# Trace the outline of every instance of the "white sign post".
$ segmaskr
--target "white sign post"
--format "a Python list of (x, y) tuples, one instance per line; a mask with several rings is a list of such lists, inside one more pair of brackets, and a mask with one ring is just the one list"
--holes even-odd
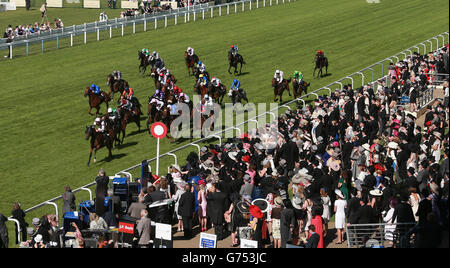
[(158, 177), (159, 173), (159, 151), (160, 139), (165, 137), (167, 133), (167, 128), (164, 123), (159, 122), (155, 122), (157, 123), (152, 124), (151, 129), (151, 133), (157, 140), (157, 147), (156, 166), (156, 174)]

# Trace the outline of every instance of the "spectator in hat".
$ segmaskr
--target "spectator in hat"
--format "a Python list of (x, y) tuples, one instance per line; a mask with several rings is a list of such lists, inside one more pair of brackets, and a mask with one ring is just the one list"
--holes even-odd
[(90, 222), (89, 229), (92, 230), (107, 230), (108, 228), (108, 226), (105, 220), (97, 214), (95, 213), (90, 213), (89, 219), (90, 217)]
[(313, 225), (316, 232), (319, 236), (319, 241), (317, 247), (318, 248), (322, 248), (324, 247), (323, 242), (323, 233), (324, 235), (323, 228), (323, 221), (321, 216), (323, 211), (322, 210), (320, 206), (315, 206), (312, 211), (312, 214), (311, 225)]
[(254, 185), (252, 184), (251, 183), (251, 178), (249, 174), (245, 174), (243, 177), (244, 183), (241, 187), (240, 191), (239, 192), (240, 196), (246, 199), (250, 199), (251, 202), (251, 196), (253, 192)]
[(213, 184), (208, 193), (206, 198), (208, 206), (207, 207), (207, 214), (211, 221), (214, 225), (214, 230), (218, 240), (219, 241), (225, 238), (225, 231), (224, 226), (225, 222), (224, 215), (226, 208), (229, 208), (228, 198), (227, 194), (221, 191), (216, 187), (220, 187), (220, 184)]
[(326, 189), (322, 188), (320, 191), (321, 198), (321, 202), (323, 207), (322, 218), (324, 226), (323, 236), (324, 238), (327, 236), (328, 230), (328, 224), (330, 217), (330, 210), (331, 202), (330, 198), (327, 193)]
[(337, 230), (337, 234), (338, 238), (337, 244), (339, 244), (343, 243), (344, 238), (345, 218), (346, 220), (345, 211), (347, 207), (347, 202), (345, 201), (345, 197), (340, 190), (336, 189), (335, 194), (336, 192), (337, 199), (334, 203), (335, 221), (335, 227)]
[(63, 204), (62, 212), (63, 216), (66, 212), (70, 212), (75, 211), (76, 208), (75, 199), (76, 201), (75, 196), (72, 191), (70, 187), (68, 185), (64, 187), (64, 193), (62, 194)]

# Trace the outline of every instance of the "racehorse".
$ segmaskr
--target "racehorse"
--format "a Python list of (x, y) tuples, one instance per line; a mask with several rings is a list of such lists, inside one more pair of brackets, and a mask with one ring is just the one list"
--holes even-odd
[(285, 89), (288, 91), (290, 97), (291, 95), (289, 87), (289, 83), (291, 82), (291, 78), (287, 79), (289, 80), (283, 79), (279, 84), (276, 80), (276, 78), (273, 78), (272, 81), (272, 87), (274, 87), (274, 102), (278, 101), (277, 96), (280, 96), (280, 103), (282, 103), (282, 95)]
[[(149, 96), (148, 107), (148, 114), (147, 112), (148, 117), (147, 122), (147, 127), (150, 134), (150, 127), (149, 129), (150, 124), (154, 123), (155, 122), (160, 121), (162, 116), (160, 111), (156, 108), (156, 104), (154, 104), (150, 103), (153, 97), (151, 96)], [(163, 106), (166, 106), (164, 103)]]
[(138, 127), (140, 133), (140, 118), (141, 112), (139, 107), (135, 106), (133, 108), (133, 112), (130, 111), (126, 109), (120, 108), (119, 109), (118, 108), (121, 121), (120, 124), (121, 125), (122, 137), (121, 143), (123, 143), (124, 138), (127, 124), (131, 122), (135, 122)]
[(151, 65), (150, 64), (148, 57), (141, 51), (139, 51), (138, 54), (138, 58), (140, 61), (139, 69), (139, 73), (144, 76), (147, 66)]
[(233, 106), (236, 103), (242, 103), (242, 100), (245, 100), (248, 104), (248, 98), (247, 100), (246, 92), (241, 88), (240, 88), (236, 91), (234, 91), (236, 95), (235, 94), (234, 99), (233, 101), (233, 96), (230, 96), (231, 99), (233, 103)]
[(211, 82), (208, 87), (209, 89), (209, 93), (216, 102), (217, 103), (221, 105), (224, 97), (226, 93), (226, 89), (225, 85), (221, 83), (218, 87), (213, 86)]
[(326, 74), (328, 74), (328, 61), (327, 57), (323, 56), (320, 56), (316, 55), (315, 58), (315, 66), (313, 74), (313, 78), (315, 75), (315, 73), (316, 69), (320, 69), (319, 70), (317, 77), (318, 79), (320, 74), (321, 77), (323, 77), (323, 72), (322, 70), (324, 66), (326, 69)]
[(115, 99), (114, 98), (114, 93), (120, 92), (121, 95), (125, 88), (129, 86), (127, 81), (126, 81), (122, 79), (118, 81), (113, 78), (115, 77), (111, 74), (110, 73), (107, 77), (107, 84), (109, 87), (109, 91), (108, 93), (110, 97), (112, 93), (113, 94), (111, 100)]
[[(195, 76), (196, 80), (200, 79), (199, 78), (200, 73), (201, 74), (198, 68), (196, 67), (194, 67), (193, 75)], [(210, 81), (210, 76), (208, 72), (206, 70), (205, 72), (204, 70), (203, 75), (206, 76), (208, 81)]]
[(188, 75), (192, 74), (190, 73), (191, 69), (193, 74), (194, 73), (194, 69), (195, 65), (199, 60), (198, 56), (195, 54), (191, 55), (193, 56), (188, 55), (187, 51), (186, 50), (184, 55), (186, 66), (188, 71)]
[(307, 90), (310, 85), (310, 83), (308, 83), (302, 80), (300, 83), (298, 79), (293, 79), (292, 81), (294, 98), (296, 99), (301, 96), (303, 92), (307, 93)]
[(114, 146), (116, 147), (121, 144), (120, 135), (121, 129), (120, 120), (117, 118), (113, 121), (106, 117), (105, 121), (106, 123), (106, 127), (108, 131), (113, 131), (114, 135)]
[(90, 115), (94, 115), (91, 112), (91, 111), (94, 106), (97, 110), (96, 115), (99, 114), (100, 104), (103, 102), (105, 102), (108, 109), (108, 102), (110, 101), (110, 97), (109, 96), (106, 92), (102, 91), (100, 91), (100, 96), (96, 94), (88, 87), (86, 87), (84, 94), (85, 97), (89, 96), (89, 109), (88, 111)]
[(209, 81), (207, 85), (200, 85), (202, 84), (197, 82), (194, 86), (194, 92), (201, 95), (202, 100), (203, 98), (206, 94), (209, 94), (209, 90), (208, 86), (210, 83)]
[(239, 74), (241, 74), (242, 66), (244, 64), (246, 64), (243, 58), (240, 54), (238, 54), (234, 56), (233, 55), (230, 51), (228, 54), (228, 57), (229, 65), (228, 72), (231, 74), (230, 70), (232, 66), (233, 67), (235, 68), (234, 73), (237, 73), (237, 66), (239, 62), (240, 66)]
[(96, 151), (105, 146), (108, 148), (109, 154), (108, 159), (109, 157), (109, 162), (112, 158), (112, 152), (111, 152), (113, 145), (114, 136), (114, 132), (110, 130), (109, 132), (108, 130), (109, 138), (105, 138), (105, 135), (102, 133), (97, 133), (95, 130), (94, 126), (86, 126), (85, 135), (86, 133), (85, 139), (87, 140), (91, 139), (90, 142), (90, 152), (89, 159), (87, 165), (89, 166), (92, 155), (93, 150), (94, 152), (94, 163), (96, 163)]

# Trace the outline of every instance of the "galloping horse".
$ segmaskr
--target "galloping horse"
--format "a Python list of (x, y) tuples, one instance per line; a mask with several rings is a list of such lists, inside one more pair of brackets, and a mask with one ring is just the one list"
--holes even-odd
[(97, 133), (95, 130), (94, 126), (86, 126), (86, 128), (85, 132), (86, 136), (85, 138), (87, 141), (90, 137), (91, 138), (90, 143), (90, 152), (89, 159), (87, 165), (89, 166), (93, 150), (94, 152), (94, 163), (96, 163), (96, 151), (105, 146), (108, 148), (109, 154), (108, 159), (109, 157), (109, 162), (112, 158), (112, 153), (111, 151), (113, 146), (113, 142), (115, 138), (114, 136), (114, 132), (110, 130), (108, 131), (109, 137), (110, 138), (105, 138), (105, 135), (102, 133)]
[(323, 56), (320, 56), (316, 55), (315, 58), (315, 66), (313, 74), (313, 76), (314, 78), (315, 74), (316, 69), (320, 69), (319, 70), (317, 77), (318, 79), (320, 74), (321, 78), (323, 76), (323, 72), (322, 70), (324, 66), (326, 69), (326, 74), (328, 74), (328, 61), (327, 57)]
[(274, 87), (274, 102), (278, 101), (277, 96), (280, 96), (280, 103), (282, 103), (282, 95), (285, 89), (288, 91), (290, 97), (291, 95), (289, 88), (289, 83), (291, 82), (291, 78), (287, 79), (289, 80), (284, 79), (279, 83), (277, 82), (275, 78), (273, 78), (272, 81), (272, 87)]
[[(195, 76), (196, 80), (200, 79), (199, 78), (200, 73), (201, 74), (198, 68), (196, 67), (194, 67), (193, 75)], [(205, 72), (204, 70), (203, 75), (206, 76), (208, 81), (210, 81), (210, 76), (208, 72), (206, 70)]]
[(133, 112), (130, 111), (125, 109), (119, 108), (119, 113), (121, 120), (120, 125), (121, 123), (122, 138), (121, 142), (122, 144), (125, 136), (125, 132), (127, 124), (131, 122), (135, 122), (138, 127), (140, 133), (140, 118), (141, 112), (139, 107), (134, 106), (133, 108)]
[(233, 55), (230, 51), (228, 54), (228, 57), (229, 65), (228, 72), (231, 74), (230, 70), (232, 66), (233, 67), (235, 68), (234, 73), (237, 73), (237, 66), (239, 62), (240, 66), (239, 74), (241, 74), (242, 66), (245, 62), (243, 58), (240, 54), (236, 54), (234, 57)]
[(141, 75), (144, 75), (146, 70), (147, 66), (151, 65), (150, 64), (148, 57), (141, 51), (139, 51), (138, 54), (138, 59), (140, 60), (139, 71)]
[(216, 102), (221, 105), (224, 97), (227, 91), (225, 85), (221, 83), (218, 87), (213, 86), (212, 83), (209, 83), (208, 89), (209, 87), (209, 93)]
[(88, 87), (86, 87), (86, 89), (84, 93), (84, 97), (89, 96), (89, 109), (88, 111), (90, 115), (94, 115), (91, 112), (91, 111), (94, 106), (97, 110), (96, 115), (100, 113), (99, 112), (100, 106), (102, 102), (105, 102), (108, 109), (108, 102), (110, 101), (110, 97), (109, 96), (106, 92), (102, 91), (100, 91), (100, 96), (96, 94)]
[(310, 83), (308, 83), (303, 80), (300, 83), (298, 79), (293, 79), (292, 81), (294, 98), (296, 99), (301, 96), (303, 92), (307, 93), (307, 90), (310, 85)]
[(191, 69), (193, 74), (194, 73), (194, 69), (195, 65), (199, 60), (198, 56), (195, 54), (191, 55), (193, 56), (188, 55), (187, 51), (185, 51), (184, 57), (187, 69), (188, 69), (188, 75), (192, 74), (190, 73)]
[(209, 81), (207, 85), (200, 85), (202, 84), (197, 82), (194, 86), (194, 92), (201, 95), (202, 100), (203, 98), (206, 94), (209, 94), (209, 86), (210, 82)]
[(114, 146), (116, 147), (121, 144), (120, 135), (121, 129), (120, 120), (117, 118), (113, 121), (106, 117), (106, 119), (105, 119), (107, 131), (113, 131), (114, 135)]
[(111, 74), (110, 73), (107, 77), (107, 84), (109, 87), (109, 91), (108, 93), (110, 97), (112, 93), (113, 94), (111, 100), (115, 99), (114, 98), (114, 94), (118, 92), (122, 93), (127, 86), (128, 88), (128, 82), (122, 79), (117, 81), (118, 80), (115, 80), (113, 75)]

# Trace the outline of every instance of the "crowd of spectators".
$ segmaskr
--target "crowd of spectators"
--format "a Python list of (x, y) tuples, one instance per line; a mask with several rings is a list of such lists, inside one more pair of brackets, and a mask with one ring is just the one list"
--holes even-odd
[[(105, 185), (106, 196), (110, 196), (115, 208), (100, 215), (91, 212), (89, 225), (75, 226), (76, 247), (83, 247), (82, 229), (106, 229), (117, 226), (118, 219), (126, 214), (137, 222), (136, 244), (140, 247), (150, 247), (149, 240), (153, 231), (148, 220), (177, 225), (177, 231), (183, 232), (185, 239), (192, 239), (196, 225), (199, 231), (206, 231), (213, 227), (219, 241), (231, 235), (233, 247), (239, 246), (241, 238), (258, 241), (258, 247), (270, 247), (283, 248), (291, 246), (314, 247), (326, 247), (330, 241), (329, 224), (333, 223), (337, 233), (337, 244), (344, 243), (346, 239), (346, 227), (356, 224), (371, 224), (386, 223), (385, 237), (394, 247), (438, 247), (442, 241), (443, 233), (448, 231), (448, 196), (449, 164), (448, 123), (449, 107), (444, 105), (442, 99), (437, 99), (425, 107), (423, 127), (417, 124), (418, 111), (411, 112), (403, 105), (398, 105), (399, 97), (395, 92), (409, 84), (412, 88), (423, 87), (432, 82), (416, 79), (429, 72), (425, 70), (429, 65), (440, 66), (439, 61), (448, 58), (448, 47), (424, 56), (416, 55), (403, 61), (407, 65), (400, 76), (389, 70), (392, 81), (388, 87), (384, 80), (357, 88), (347, 85), (328, 96), (320, 96), (307, 106), (287, 111), (270, 123), (235, 138), (229, 138), (221, 146), (213, 144), (201, 148), (200, 153), (190, 152), (184, 166), (172, 165), (165, 176), (151, 176), (150, 186), (141, 189), (140, 193), (126, 210), (121, 210), (121, 200)], [(26, 229), (30, 238), (22, 247), (58, 247), (58, 220), (54, 215), (46, 215), (40, 219), (33, 219), (33, 228)], [(68, 187), (63, 195), (66, 211), (73, 211), (75, 200)], [(170, 198), (172, 205), (149, 209), (147, 205)], [(98, 242), (103, 247), (115, 246), (111, 239)], [(95, 181), (108, 181), (103, 170)], [(443, 83), (444, 91), (448, 93), (448, 75)], [(413, 224), (406, 228), (400, 228), (400, 223)], [(12, 212), (19, 220), (24, 215)]]

